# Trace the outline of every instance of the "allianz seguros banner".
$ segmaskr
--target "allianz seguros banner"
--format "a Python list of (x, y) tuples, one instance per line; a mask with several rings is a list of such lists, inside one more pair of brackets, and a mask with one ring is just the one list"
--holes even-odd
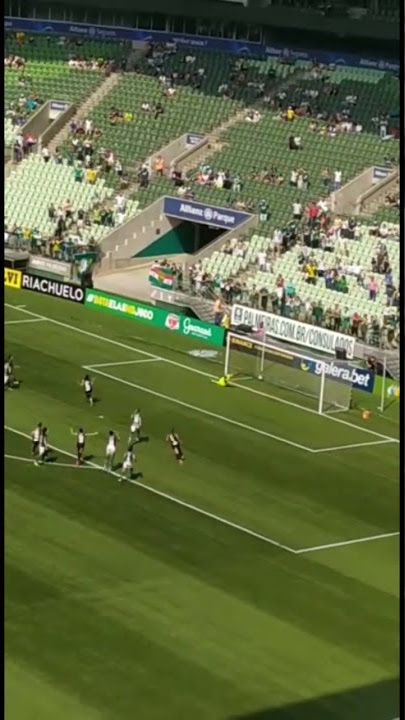
[(263, 324), (267, 335), (271, 337), (305, 347), (316, 351), (335, 355), (337, 350), (345, 350), (348, 359), (353, 359), (355, 350), (355, 338), (347, 335), (285, 317), (236, 304), (232, 306), (231, 319), (232, 325), (245, 325), (258, 328)]
[(276, 45), (270, 46), (264, 43), (184, 34), (111, 26), (91, 25), (84, 23), (71, 23), (67, 21), (60, 21), (41, 19), (34, 19), (6, 16), (4, 20), (4, 31), (22, 31), (42, 33), (48, 35), (55, 33), (61, 35), (75, 35), (98, 39), (123, 40), (162, 43), (170, 43), (185, 47), (218, 50), (240, 56), (246, 55), (253, 56), (264, 56), (286, 58), (301, 60), (314, 60), (322, 64), (369, 68), (398, 73), (400, 68), (397, 59), (385, 60), (349, 54), (315, 49), (295, 49)]
[(180, 219), (192, 221), (194, 222), (226, 229), (234, 229), (240, 226), (244, 222), (253, 216), (248, 213), (234, 210), (230, 208), (209, 205), (179, 198), (169, 197), (164, 197), (163, 211), (166, 215)]
[(212, 345), (221, 346), (224, 341), (224, 329), (174, 312), (169, 312), (160, 308), (93, 289), (86, 289), (85, 305), (113, 314), (130, 318), (147, 324), (154, 327), (163, 328), (197, 340), (202, 340)]

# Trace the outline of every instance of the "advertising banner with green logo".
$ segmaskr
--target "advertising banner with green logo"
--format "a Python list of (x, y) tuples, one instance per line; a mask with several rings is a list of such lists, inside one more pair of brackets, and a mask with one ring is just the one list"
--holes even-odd
[(164, 328), (196, 340), (202, 340), (212, 345), (222, 346), (224, 342), (224, 332), (223, 328), (183, 315), (132, 300), (93, 289), (86, 289), (85, 306), (96, 308), (115, 315), (127, 317), (147, 324), (154, 327)]

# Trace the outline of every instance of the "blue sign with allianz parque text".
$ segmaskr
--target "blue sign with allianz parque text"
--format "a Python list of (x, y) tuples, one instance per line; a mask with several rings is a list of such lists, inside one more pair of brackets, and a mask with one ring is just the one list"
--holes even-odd
[(253, 216), (248, 213), (227, 208), (209, 205), (181, 198), (165, 197), (163, 207), (164, 214), (176, 218), (216, 227), (227, 229), (235, 229)]

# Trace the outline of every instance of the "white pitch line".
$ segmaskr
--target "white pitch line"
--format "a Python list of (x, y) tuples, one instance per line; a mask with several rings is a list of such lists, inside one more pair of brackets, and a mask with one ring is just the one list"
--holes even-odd
[(346, 445), (330, 447), (326, 448), (314, 449), (313, 452), (314, 454), (321, 453), (332, 452), (334, 451), (352, 449), (362, 447), (383, 445), (384, 444), (391, 444), (395, 442), (394, 440), (390, 440), (379, 440), (361, 443), (357, 443)]
[[(297, 554), (296, 550), (277, 541), (260, 534), (243, 526), (228, 520), (180, 499), (176, 497), (147, 485), (137, 480), (132, 479), (125, 481), (140, 487), (146, 491), (158, 496), (187, 509), (209, 518), (223, 525), (225, 525), (245, 534), (286, 551), (292, 554)], [(6, 425), (5, 430), (11, 432), (28, 439), (32, 438), (29, 434)], [(93, 469), (106, 472), (102, 466), (90, 461), (86, 461), (86, 465)], [(69, 457), (75, 458), (75, 455), (59, 448), (51, 444), (51, 448)], [(108, 474), (118, 478), (122, 477), (119, 473), (112, 471), (108, 471)], [(55, 465), (55, 463), (50, 463), (50, 465)]]
[[(167, 358), (156, 355), (113, 339), (101, 336), (97, 334), (55, 319), (24, 309), (20, 306), (13, 305), (9, 303), (4, 303), (5, 307), (8, 307), (19, 310), (24, 313), (53, 323), (59, 326), (98, 340), (103, 342), (108, 343), (145, 356), (157, 359), (190, 372), (213, 379), (219, 376), (189, 366)], [(268, 398), (272, 400), (318, 416), (320, 417), (318, 411), (297, 404), (291, 401), (235, 383), (231, 384), (243, 390)], [(330, 415), (322, 415), (323, 419), (345, 425), (360, 432), (372, 435), (379, 438), (399, 443), (399, 440), (360, 426)]]
[[(10, 320), (5, 320), (4, 323), (5, 325), (12, 324), (23, 324), (40, 322), (44, 322), (46, 318), (30, 318), (32, 319)], [(16, 308), (19, 309), (21, 308)]]
[(307, 553), (340, 547), (363, 543), (384, 539), (399, 536), (399, 531), (394, 532), (386, 533), (381, 534), (343, 541), (316, 546), (308, 547), (295, 550), (296, 555)]
[(156, 356), (151, 358), (146, 358), (142, 359), (125, 361), (113, 362), (101, 363), (87, 366), (83, 366), (84, 369), (88, 369), (118, 366), (124, 365), (139, 364), (158, 362), (162, 360)]
[[(34, 460), (30, 458), (26, 458), (14, 455), (8, 454), (4, 454), (4, 458), (7, 459), (19, 461), (27, 463), (34, 464)], [(48, 466), (66, 467), (71, 468), (76, 467), (71, 463), (63, 463), (57, 462), (49, 461), (42, 464)], [(83, 465), (79, 466), (76, 466), (80, 469), (94, 470), (95, 468), (88, 465)]]
[(94, 372), (109, 379), (136, 389), (159, 398), (186, 408), (207, 416), (223, 421), (227, 423), (282, 443), (310, 453), (314, 452), (312, 449), (287, 439), (227, 417), (199, 407), (173, 397), (164, 394), (154, 390), (110, 374), (98, 369), (93, 366), (84, 366), (84, 369)]

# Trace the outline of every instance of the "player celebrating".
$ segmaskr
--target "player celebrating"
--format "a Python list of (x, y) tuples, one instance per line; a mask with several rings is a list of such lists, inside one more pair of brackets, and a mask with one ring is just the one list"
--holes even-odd
[(130, 444), (125, 454), (122, 469), (121, 475), (118, 479), (120, 483), (124, 479), (130, 480), (132, 476), (133, 468), (135, 460), (135, 456), (133, 452), (133, 446)]
[(136, 442), (139, 442), (141, 438), (140, 433), (142, 425), (142, 419), (141, 414), (139, 409), (136, 409), (134, 413), (131, 416), (131, 422), (130, 431), (129, 444), (132, 445)]
[(167, 436), (166, 440), (170, 445), (179, 464), (183, 464), (184, 460), (184, 456), (181, 448), (180, 439), (178, 435), (173, 428)]
[(86, 433), (81, 426), (76, 433), (72, 428), (71, 430), (71, 434), (76, 437), (76, 460), (75, 465), (79, 466), (83, 464), (83, 456), (85, 448), (87, 437), (98, 435), (98, 432), (90, 433)]
[(38, 459), (34, 461), (34, 465), (38, 466), (46, 462), (47, 460), (48, 449), (48, 445), (47, 428), (43, 427), (40, 437), (38, 445)]
[(117, 443), (119, 439), (118, 435), (114, 431), (110, 430), (109, 432), (106, 449), (106, 456), (104, 468), (106, 471), (113, 472), (115, 458), (117, 447)]
[(78, 466), (82, 464), (83, 460), (83, 455), (85, 447), (86, 439), (86, 435), (83, 428), (79, 428), (76, 434), (76, 460), (75, 465)]
[(84, 391), (86, 399), (90, 406), (93, 406), (93, 383), (88, 374), (86, 374), (81, 383), (81, 385), (84, 389)]
[(43, 431), (43, 427), (42, 422), (39, 422), (35, 429), (33, 430), (31, 434), (32, 444), (32, 456), (36, 456), (38, 451), (39, 443)]

